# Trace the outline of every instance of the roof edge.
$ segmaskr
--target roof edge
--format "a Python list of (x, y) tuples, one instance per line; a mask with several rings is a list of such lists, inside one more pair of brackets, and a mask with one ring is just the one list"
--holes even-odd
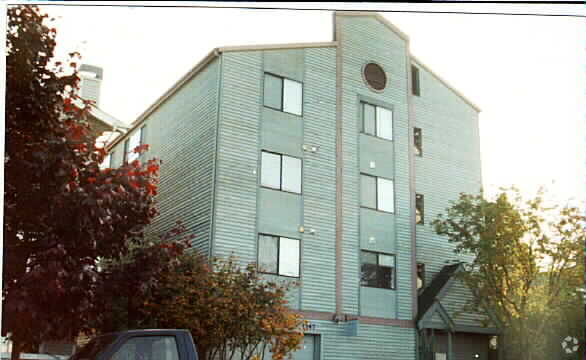
[(357, 11), (334, 11), (335, 16), (366, 16), (373, 17), (394, 32), (400, 37), (407, 42), (410, 42), (409, 37), (396, 26), (377, 12)]
[(253, 51), (264, 50), (277, 50), (288, 49), (311, 48), (331, 47), (335, 47), (339, 44), (335, 41), (330, 42), (320, 42), (298, 43), (272, 44), (249, 45), (233, 46), (229, 46), (221, 47), (217, 48), (219, 52), (223, 53), (224, 52)]
[(411, 60), (416, 63), (427, 71), (431, 74), (438, 80), (442, 83), (449, 89), (452, 91), (475, 110), (478, 112), (482, 111), (477, 105), (467, 98), (459, 91), (448, 82), (436, 73), (416, 57), (410, 53)]
[(176, 82), (152, 104), (134, 121), (132, 122), (130, 127), (124, 135), (120, 136), (106, 147), (110, 149), (122, 141), (129, 134), (141, 125), (146, 119), (149, 116), (170, 97), (182, 87), (187, 82), (204, 69), (220, 54), (218, 48), (214, 48), (199, 62)]

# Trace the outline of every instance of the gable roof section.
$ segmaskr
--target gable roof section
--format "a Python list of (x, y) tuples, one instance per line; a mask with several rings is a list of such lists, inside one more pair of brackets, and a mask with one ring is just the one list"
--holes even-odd
[(442, 290), (447, 289), (450, 282), (453, 281), (453, 275), (457, 273), (461, 269), (462, 265), (460, 262), (455, 264), (444, 266), (438, 274), (434, 278), (429, 286), (425, 288), (421, 295), (418, 296), (418, 307), (419, 311), (417, 320), (421, 320), (425, 315), (435, 302), (438, 297), (440, 297)]
[(454, 264), (444, 266), (434, 278), (429, 286), (418, 297), (418, 307), (419, 311), (416, 323), (418, 327), (424, 324), (437, 312), (451, 331), (455, 331), (490, 334), (498, 334), (502, 328), (502, 325), (495, 316), (493, 312), (488, 309), (487, 314), (495, 327), (485, 327), (459, 325), (454, 323), (445, 307), (442, 305), (441, 300), (446, 294), (456, 279), (456, 274), (463, 270), (463, 263), (459, 262)]
[(480, 108), (456, 89), (448, 82), (442, 78), (436, 73), (426, 65), (413, 55), (410, 54), (410, 57), (413, 62), (428, 72), (451, 91), (459, 97), (466, 103), (472, 107), (476, 112), (481, 112)]
[[(373, 17), (400, 37), (407, 42), (410, 41), (408, 36), (404, 33), (397, 27), (381, 15), (375, 12), (357, 11), (335, 11), (334, 16), (334, 23), (337, 16), (354, 16), (369, 17)], [(334, 27), (335, 29), (335, 22)], [(335, 41), (335, 34), (334, 39)]]
[[(174, 84), (150, 106), (133, 122), (131, 127), (126, 134), (129, 134), (141, 125), (146, 119), (150, 115), (169, 98), (175, 94), (181, 87), (209, 65), (212, 61), (223, 53), (231, 52), (254, 51), (279, 50), (306, 48), (337, 47), (337, 42), (313, 42), (309, 43), (272, 44), (256, 45), (232, 46), (218, 47), (209, 52), (208, 55), (201, 60), (189, 71)], [(115, 146), (124, 139), (127, 135), (119, 137), (107, 146), (109, 149)]]
[[(372, 17), (377, 20), (392, 31), (409, 44), (410, 38), (397, 27), (380, 14), (375, 12), (355, 11), (336, 11), (334, 14), (334, 40), (336, 40), (335, 22), (337, 16), (351, 16)], [(431, 74), (440, 82), (474, 109), (478, 112), (481, 112), (480, 108), (471, 101), (444, 79), (439, 76), (431, 69), (410, 53), (408, 54), (411, 60), (423, 68)]]
[[(145, 121), (147, 117), (151, 114), (186, 83), (209, 65), (212, 61), (223, 53), (245, 51), (256, 51), (279, 50), (306, 48), (335, 47), (339, 45), (336, 39), (336, 18), (339, 16), (365, 16), (374, 18), (395, 33), (409, 44), (409, 37), (398, 28), (380, 14), (375, 12), (355, 11), (335, 11), (333, 14), (333, 21), (334, 33), (332, 42), (320, 42), (277, 44), (250, 45), (238, 46), (227, 46), (215, 48), (174, 84), (138, 117), (124, 135), (120, 136), (107, 146), (108, 149), (114, 147)], [(409, 58), (432, 74), (442, 83), (477, 111), (481, 110), (447, 82), (409, 53)]]

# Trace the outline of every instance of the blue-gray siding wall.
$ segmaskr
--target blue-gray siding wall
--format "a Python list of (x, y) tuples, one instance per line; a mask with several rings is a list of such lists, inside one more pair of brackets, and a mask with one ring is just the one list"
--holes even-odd
[(221, 54), (222, 70), (218, 132), (219, 130), (214, 215), (215, 220), (212, 236), (212, 254), (216, 256), (236, 255), (243, 264), (256, 261), (256, 246), (257, 240), (256, 227), (259, 155), (259, 130), (262, 101), (262, 52), (252, 51), (248, 52), (235, 52)]
[(340, 360), (371, 359), (415, 360), (415, 330), (391, 326), (368, 324), (361, 323), (358, 327), (358, 335), (354, 336), (350, 334), (350, 323), (341, 323), (337, 324), (330, 321), (311, 321), (317, 325), (317, 330), (315, 333), (320, 335), (321, 344), (322, 360), (327, 360), (331, 359)]
[[(343, 149), (344, 165), (343, 213), (344, 219), (343, 237), (344, 275), (343, 289), (344, 299), (344, 311), (353, 314), (364, 312), (373, 312), (385, 317), (390, 316), (404, 320), (413, 319), (412, 308), (411, 240), (410, 220), (409, 161), (408, 155), (409, 137), (407, 95), (407, 49), (405, 41), (387, 27), (373, 17), (342, 16), (337, 18), (339, 30), (337, 39), (340, 43), (342, 58)], [(364, 157), (378, 162), (376, 169), (362, 169), (369, 174), (377, 176), (388, 176), (388, 172), (394, 173), (395, 199), (395, 214), (390, 216), (385, 220), (392, 231), (396, 257), (397, 290), (383, 290), (384, 294), (371, 294), (375, 296), (358, 296), (362, 292), (371, 290), (360, 286), (359, 274), (360, 234), (361, 230), (360, 223), (360, 164), (364, 162)], [(394, 130), (393, 151), (388, 151), (386, 159), (375, 152), (360, 151), (361, 146), (365, 147), (364, 141), (359, 133), (361, 127), (360, 100), (382, 105), (393, 109)], [(362, 69), (365, 64), (372, 61), (380, 64), (387, 73), (388, 81), (386, 89), (380, 93), (370, 90), (362, 79)], [(383, 312), (374, 308), (377, 302), (382, 302), (395, 309)], [(360, 303), (360, 298), (369, 303)]]
[[(150, 145), (149, 151), (142, 156), (143, 160), (154, 158), (161, 159), (159, 191), (156, 200), (160, 215), (155, 218), (148, 231), (153, 235), (165, 233), (174, 226), (177, 220), (181, 220), (186, 226), (189, 233), (195, 235), (193, 243), (195, 248), (207, 254), (211, 224), (211, 214), (217, 115), (217, 95), (219, 66), (218, 59), (214, 61), (186, 83), (174, 94), (145, 119), (146, 133), (145, 143)], [(121, 164), (124, 146), (123, 141), (114, 148), (115, 163)]]
[[(214, 255), (224, 256), (234, 254), (244, 263), (257, 262), (257, 235), (262, 232), (301, 240), (301, 284), (292, 306), (305, 310), (333, 312), (335, 308), (335, 111), (336, 102), (335, 48), (309, 48), (298, 50), (285, 50), (230, 52), (222, 54), (222, 86), (219, 131), (219, 144), (215, 208)], [(303, 158), (302, 194), (290, 194), (260, 187), (260, 157), (261, 149)], [(303, 82), (304, 97), (302, 117), (263, 107), (263, 87), (264, 71)], [(315, 152), (303, 151), (303, 144), (319, 146), (319, 150)], [(314, 234), (299, 232), (299, 226), (315, 230)]]
[(414, 120), (414, 126), (422, 129), (423, 137), (423, 157), (415, 157), (415, 172), (416, 192), (424, 195), (424, 207), (425, 215), (424, 224), (416, 226), (417, 261), (426, 264), (426, 284), (430, 283), (433, 277), (450, 260), (471, 260), (470, 256), (457, 255), (453, 253), (455, 245), (448, 242), (446, 238), (438, 236), (429, 223), (440, 213), (444, 213), (451, 200), (456, 200), (461, 192), (468, 193), (478, 193), (481, 187), (481, 175), (478, 114), (475, 110), (424, 68), (415, 64), (419, 69), (421, 96), (412, 96), (412, 105)]
[[(483, 315), (471, 310), (468, 303), (472, 296), (470, 289), (460, 280), (456, 280), (451, 286), (449, 290), (441, 301), (442, 304), (454, 322), (459, 325), (464, 326), (483, 326), (483, 322), (489, 319), (487, 315)], [(490, 321), (490, 327), (496, 326)]]

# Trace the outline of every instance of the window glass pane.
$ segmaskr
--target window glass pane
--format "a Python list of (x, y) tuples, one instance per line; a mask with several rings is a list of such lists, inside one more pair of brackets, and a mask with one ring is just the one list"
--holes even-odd
[(414, 151), (416, 156), (422, 156), (422, 132), (420, 128), (414, 128)]
[(298, 82), (284, 78), (283, 106), (283, 111), (291, 113), (298, 115), (302, 115), (302, 84)]
[(281, 169), (281, 155), (266, 152), (262, 152), (261, 165), (261, 185), (277, 189), (280, 189)]
[(299, 275), (300, 249), (299, 246), (299, 240), (284, 238), (280, 238), (279, 259), (279, 275), (298, 277)]
[(363, 132), (367, 134), (374, 135), (375, 135), (375, 107), (372, 105), (364, 103), (363, 106)]
[(287, 191), (298, 193), (301, 193), (301, 171), (302, 163), (301, 159), (296, 158), (282, 155), (282, 160), (283, 171), (282, 180), (282, 190)]
[(377, 277), (378, 283), (378, 287), (383, 288), (389, 289), (393, 289), (394, 288), (393, 283), (393, 278), (394, 268), (390, 267), (383, 266), (379, 266), (378, 269)]
[(152, 360), (178, 360), (178, 355), (176, 342), (174, 337), (169, 336), (165, 336), (160, 338), (159, 340), (153, 342), (152, 347), (153, 351), (153, 355)]
[(378, 266), (374, 264), (362, 264), (361, 267), (361, 285), (364, 286), (374, 287), (378, 287), (377, 272), (377, 270)]
[(425, 282), (425, 265), (422, 263), (417, 263), (417, 289), (419, 289), (423, 287)]
[(146, 125), (145, 125), (141, 127), (139, 133), (140, 133), (139, 138), (140, 145), (145, 144), (146, 132)]
[(423, 224), (424, 222), (424, 199), (423, 195), (419, 194), (416, 194), (416, 224)]
[(177, 345), (174, 337), (167, 336), (163, 337), (159, 336), (146, 336), (142, 337), (135, 337), (130, 339), (116, 352), (112, 358), (112, 360), (134, 360), (138, 359), (151, 360), (177, 360), (178, 358)]
[(377, 124), (376, 123), (377, 129), (377, 136), (383, 138), (387, 139), (392, 140), (393, 130), (393, 116), (392, 111), (377, 106), (376, 110)]
[(100, 165), (100, 169), (105, 169), (111, 167), (111, 161), (112, 155), (110, 154), (108, 154), (104, 159), (102, 163)]
[(367, 207), (375, 209), (376, 207), (376, 178), (371, 176), (361, 175), (361, 206)]
[(278, 244), (278, 237), (262, 235), (260, 235), (259, 240), (258, 261), (259, 271), (264, 272), (277, 274)]
[(127, 148), (128, 154), (128, 162), (131, 162), (139, 157), (139, 154), (135, 152), (134, 151), (135, 148), (141, 145), (140, 143), (141, 137), (141, 131), (139, 130), (133, 133), (129, 139), (128, 144), (128, 150)]
[(415, 95), (419, 96), (420, 94), (419, 75), (419, 71), (417, 67), (413, 66), (411, 66), (412, 76), (412, 93)]
[(394, 196), (393, 181), (388, 179), (378, 178), (378, 185), (377, 198), (378, 210), (390, 212), (394, 212)]
[(265, 74), (264, 83), (264, 104), (265, 106), (281, 110), (281, 105), (282, 88), (283, 84), (281, 78), (273, 76), (269, 74)]
[(395, 265), (394, 258), (395, 257), (391, 255), (379, 254), (379, 258), (378, 258), (380, 267), (381, 266), (394, 267)]
[(361, 263), (377, 264), (377, 254), (372, 252), (361, 251)]

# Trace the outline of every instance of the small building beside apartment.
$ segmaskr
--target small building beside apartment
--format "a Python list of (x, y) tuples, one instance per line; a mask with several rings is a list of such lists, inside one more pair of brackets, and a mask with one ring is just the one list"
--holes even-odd
[(295, 353), (294, 359), (426, 359), (494, 359), (496, 355), (490, 344), (499, 331), (487, 314), (478, 314), (464, 307), (471, 294), (455, 277), (467, 258), (453, 254), (453, 245), (434, 233), (429, 220), (445, 210), (460, 193), (477, 193), (481, 186), (481, 173), (478, 116), (480, 109), (410, 53), (408, 37), (379, 14), (358, 12), (335, 12), (333, 42), (216, 48), (139, 117), (128, 132), (110, 144), (110, 166), (116, 167), (139, 156), (130, 151), (142, 143), (149, 143), (151, 149), (141, 157), (162, 159), (158, 204), (161, 213), (149, 231), (164, 232), (179, 218), (195, 236), (194, 247), (211, 256), (236, 255), (243, 264), (253, 262), (269, 277), (299, 281), (301, 285), (290, 294), (290, 306), (310, 320), (303, 349)]

